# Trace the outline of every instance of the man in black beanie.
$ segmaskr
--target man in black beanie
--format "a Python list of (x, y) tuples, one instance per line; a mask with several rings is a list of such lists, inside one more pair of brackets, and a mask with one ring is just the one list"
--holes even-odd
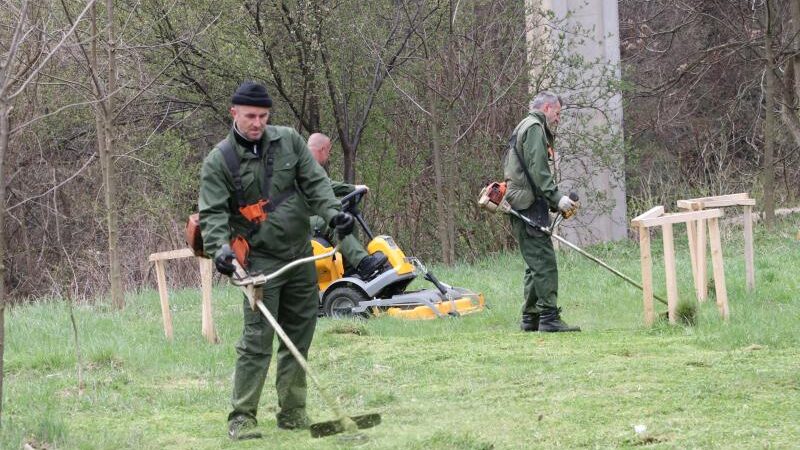
[[(353, 231), (353, 217), (342, 211), (325, 171), (314, 160), (303, 138), (292, 128), (267, 125), (272, 102), (265, 87), (253, 82), (245, 82), (238, 87), (231, 99), (232, 129), (225, 140), (216, 145), (205, 159), (202, 167), (199, 200), (200, 221), (205, 253), (213, 256), (216, 268), (221, 274), (232, 275), (234, 257), (251, 273), (271, 273), (293, 260), (311, 255), (309, 211), (321, 217), (343, 236)], [(257, 409), (272, 354), (273, 329), (258, 311), (253, 311), (244, 298), (244, 329), (236, 348), (238, 356), (235, 369), (231, 411), (228, 417), (228, 435), (233, 440), (262, 437), (255, 429)], [(306, 264), (297, 267), (264, 285), (262, 300), (303, 355), (307, 357), (315, 327), (319, 303), (315, 264)], [(285, 429), (308, 428), (309, 422), (306, 412), (306, 374), (281, 341), (278, 348), (276, 384), (279, 407), (276, 426)]]

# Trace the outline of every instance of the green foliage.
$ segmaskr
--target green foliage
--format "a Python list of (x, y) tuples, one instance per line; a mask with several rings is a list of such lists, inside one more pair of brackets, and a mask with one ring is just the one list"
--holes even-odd
[(695, 325), (696, 321), (697, 307), (697, 303), (692, 300), (684, 300), (679, 301), (676, 307), (676, 311), (677, 321), (686, 325)]
[[(791, 298), (799, 291), (796, 231), (800, 218), (787, 219), (773, 234), (756, 226), (756, 291), (745, 291), (739, 229), (726, 230), (733, 238), (725, 240), (725, 270), (732, 318), (722, 323), (713, 301), (698, 305), (696, 325), (689, 327), (660, 322), (648, 330), (642, 323), (641, 293), (572, 251), (559, 251), (560, 299), (566, 321), (583, 326), (583, 334), (526, 334), (518, 331), (523, 264), (516, 252), (479, 259), (475, 264), (431, 268), (442, 281), (485, 293), (490, 309), (461, 319), (409, 322), (379, 316), (365, 321), (320, 319), (310, 359), (313, 370), (350, 413), (380, 412), (384, 423), (366, 432), (369, 449), (419, 448), (436, 449), (631, 447), (648, 444), (679, 448), (719, 448), (792, 447), (800, 436), (793, 424), (800, 421), (800, 337), (796, 332), (800, 308)], [(100, 306), (79, 306), (75, 309), (84, 357), (85, 392), (77, 392), (73, 340), (64, 302), (44, 302), (11, 308), (8, 317), (6, 406), (0, 448), (20, 448), (22, 442), (50, 443), (58, 448), (146, 448), (177, 449), (262, 448), (267, 442), (276, 449), (341, 448), (344, 444), (334, 438), (313, 440), (306, 433), (279, 431), (275, 425), (274, 363), (270, 370), (259, 413), (259, 427), (269, 440), (232, 444), (225, 433), (236, 341), (242, 330), (242, 298), (234, 288), (219, 286), (214, 292), (214, 316), (221, 343), (211, 346), (200, 335), (199, 294), (195, 289), (171, 293), (175, 342), (164, 340), (157, 293), (145, 292), (129, 299), (127, 310), (112, 313)], [(587, 250), (636, 279), (639, 268), (637, 247), (630, 243), (592, 247)], [(687, 245), (678, 243), (679, 297), (689, 300), (693, 295)], [(317, 421), (333, 419), (316, 389), (309, 387), (309, 414)], [(664, 264), (657, 238), (653, 244), (655, 268)], [(663, 289), (663, 272), (654, 269), (656, 291)], [(635, 425), (646, 425), (644, 433), (634, 432)], [(774, 411), (781, 411), (782, 420), (775, 422)]]
[(151, 192), (162, 194), (149, 196), (145, 198), (152, 213), (156, 214), (161, 210), (183, 211), (190, 212), (196, 209), (197, 197), (199, 186), (199, 176), (202, 159), (198, 158), (195, 150), (190, 143), (174, 132), (166, 132), (154, 136), (142, 151), (142, 158), (149, 166), (145, 183)]

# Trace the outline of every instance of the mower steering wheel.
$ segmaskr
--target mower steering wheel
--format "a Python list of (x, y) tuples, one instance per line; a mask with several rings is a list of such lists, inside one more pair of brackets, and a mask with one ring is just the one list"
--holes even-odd
[(369, 190), (365, 187), (358, 187), (352, 192), (346, 195), (340, 199), (342, 206), (342, 211), (350, 211), (360, 202), (363, 197)]

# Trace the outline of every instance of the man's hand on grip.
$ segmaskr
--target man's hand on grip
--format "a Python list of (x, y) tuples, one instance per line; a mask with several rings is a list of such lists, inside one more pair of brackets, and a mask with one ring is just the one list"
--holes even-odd
[(354, 219), (352, 215), (346, 212), (339, 212), (331, 221), (330, 226), (335, 229), (338, 238), (341, 239), (348, 235), (352, 233), (354, 228)]
[(558, 203), (558, 208), (562, 213), (565, 212), (571, 211), (576, 205), (574, 201), (567, 196), (565, 195), (566, 196), (562, 196)]
[(235, 259), (235, 255), (229, 244), (224, 244), (217, 252), (214, 261), (217, 271), (224, 275), (229, 276), (235, 272), (235, 267), (233, 264), (233, 260)]

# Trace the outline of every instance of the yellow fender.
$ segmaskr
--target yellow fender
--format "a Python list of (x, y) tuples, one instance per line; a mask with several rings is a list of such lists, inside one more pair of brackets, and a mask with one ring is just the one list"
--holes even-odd
[[(315, 261), (315, 265), (317, 273), (319, 290), (323, 292), (335, 281), (343, 277), (344, 272), (343, 259), (341, 253), (336, 252), (334, 256), (320, 259)], [(313, 253), (315, 256), (329, 252), (334, 248), (327, 246), (316, 240), (312, 239), (311, 241)]]

